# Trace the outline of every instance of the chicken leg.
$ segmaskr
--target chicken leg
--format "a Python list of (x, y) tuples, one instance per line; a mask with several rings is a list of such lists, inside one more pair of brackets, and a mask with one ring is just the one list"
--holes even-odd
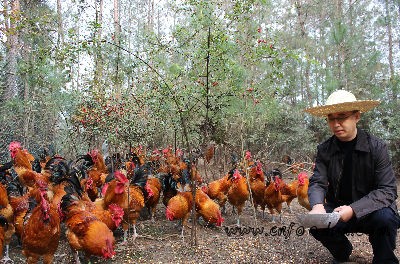
[(7, 243), (6, 248), (5, 256), (1, 259), (1, 263), (7, 264), (8, 263), (14, 263), (14, 262), (9, 256), (9, 246)]

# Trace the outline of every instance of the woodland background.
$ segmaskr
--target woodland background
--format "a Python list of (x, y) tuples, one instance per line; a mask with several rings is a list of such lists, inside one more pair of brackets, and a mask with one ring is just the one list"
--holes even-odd
[(378, 99), (382, 102), (376, 110), (364, 114), (360, 126), (385, 139), (388, 144), (396, 170), (400, 175), (400, 99), (400, 0), (336, 0), (332, 1), (316, 0), (240, 0), (236, 1), (218, 0), (157, 1), (153, 0), (54, 0), (50, 1), (30, 0), (5, 0), (1, 2), (0, 31), (0, 101), (0, 162), (9, 161), (8, 144), (16, 139), (36, 155), (45, 149), (69, 158), (82, 154), (93, 148), (100, 148), (106, 138), (111, 152), (123, 152), (130, 146), (143, 145), (151, 149), (171, 145), (188, 150), (196, 149), (203, 151), (212, 141), (224, 153), (251, 151), (255, 157), (265, 161), (280, 161), (283, 155), (288, 155), (297, 160), (312, 160), (318, 143), (330, 136), (325, 120), (311, 117), (303, 112), (304, 108), (323, 103), (332, 91), (343, 88), (352, 92), (360, 99)]

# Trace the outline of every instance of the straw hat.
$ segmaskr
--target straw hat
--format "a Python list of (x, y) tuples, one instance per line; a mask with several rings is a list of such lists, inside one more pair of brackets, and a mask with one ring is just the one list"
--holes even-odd
[(327, 100), (325, 105), (313, 107), (304, 110), (314, 116), (324, 117), (330, 114), (334, 113), (351, 111), (355, 110), (359, 110), (361, 112), (366, 112), (372, 109), (378, 105), (381, 101), (373, 100), (357, 100), (355, 96), (351, 93), (347, 91), (343, 90), (337, 90), (330, 95)]

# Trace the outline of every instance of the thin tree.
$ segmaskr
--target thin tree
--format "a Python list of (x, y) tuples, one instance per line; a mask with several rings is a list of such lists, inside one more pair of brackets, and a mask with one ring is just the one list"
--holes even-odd
[(17, 97), (20, 91), (17, 81), (17, 62), (19, 54), (18, 55), (19, 32), (17, 28), (19, 21), (21, 11), (20, 6), (19, 0), (12, 0), (10, 4), (11, 4), (11, 10), (10, 15), (8, 12), (9, 4), (8, 0), (4, 0), (4, 27), (8, 33), (6, 43), (7, 54), (6, 57), (7, 63), (5, 68), (6, 76), (6, 85), (3, 96), (4, 101)]
[[(300, 32), (300, 38), (304, 44), (307, 42), (307, 36), (308, 38), (306, 31), (305, 22), (308, 14), (304, 3), (300, 0), (294, 2), (294, 4), (296, 8), (297, 17), (297, 21)], [(304, 79), (305, 84), (300, 87), (303, 101), (305, 98), (308, 102), (312, 100), (312, 96), (310, 88), (310, 64), (307, 60), (306, 63), (304, 77), (305, 81)], [(308, 45), (304, 45), (304, 49), (306, 50), (306, 53), (308, 53), (308, 48), (307, 50)]]
[(342, 18), (343, 14), (343, 0), (336, 0), (335, 2), (336, 6), (335, 19), (335, 32), (336, 36), (337, 56), (337, 74), (338, 79), (340, 82), (340, 87), (344, 87), (346, 88), (348, 87), (347, 82), (347, 78), (344, 67), (343, 66), (345, 58), (345, 44), (344, 39), (345, 29)]
[(94, 35), (95, 43), (94, 70), (94, 86), (95, 90), (99, 90), (101, 86), (101, 82), (103, 74), (103, 59), (101, 47), (102, 42), (101, 40), (102, 36), (103, 4), (104, 6), (103, 0), (96, 0), (95, 4), (96, 6), (96, 12), (95, 23), (96, 25)]
[[(121, 30), (119, 12), (119, 0), (114, 0), (114, 41), (115, 45), (119, 46), (120, 44)], [(115, 72), (115, 79), (114, 83), (116, 88), (116, 92), (119, 96), (121, 93), (121, 83), (119, 80), (119, 71), (120, 55), (120, 51), (118, 48), (117, 51), (116, 65)]]
[(389, 0), (385, 0), (385, 13), (386, 11), (385, 21), (388, 39), (388, 58), (390, 73), (390, 79), (393, 80), (394, 78), (394, 74), (393, 55), (393, 39), (391, 17), (389, 4)]
[(57, 0), (57, 20), (58, 28), (57, 45), (60, 47), (64, 42), (64, 33), (63, 24), (62, 9), (61, 0)]

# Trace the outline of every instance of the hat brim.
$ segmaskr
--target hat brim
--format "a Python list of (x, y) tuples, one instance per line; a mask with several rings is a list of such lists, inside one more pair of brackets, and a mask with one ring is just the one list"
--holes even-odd
[(342, 112), (346, 112), (351, 111), (358, 110), (361, 112), (366, 112), (372, 109), (377, 106), (380, 102), (381, 101), (371, 100), (358, 100), (360, 101), (347, 102), (336, 104), (313, 107), (303, 110), (306, 112), (312, 115), (320, 117), (325, 117), (330, 114)]

